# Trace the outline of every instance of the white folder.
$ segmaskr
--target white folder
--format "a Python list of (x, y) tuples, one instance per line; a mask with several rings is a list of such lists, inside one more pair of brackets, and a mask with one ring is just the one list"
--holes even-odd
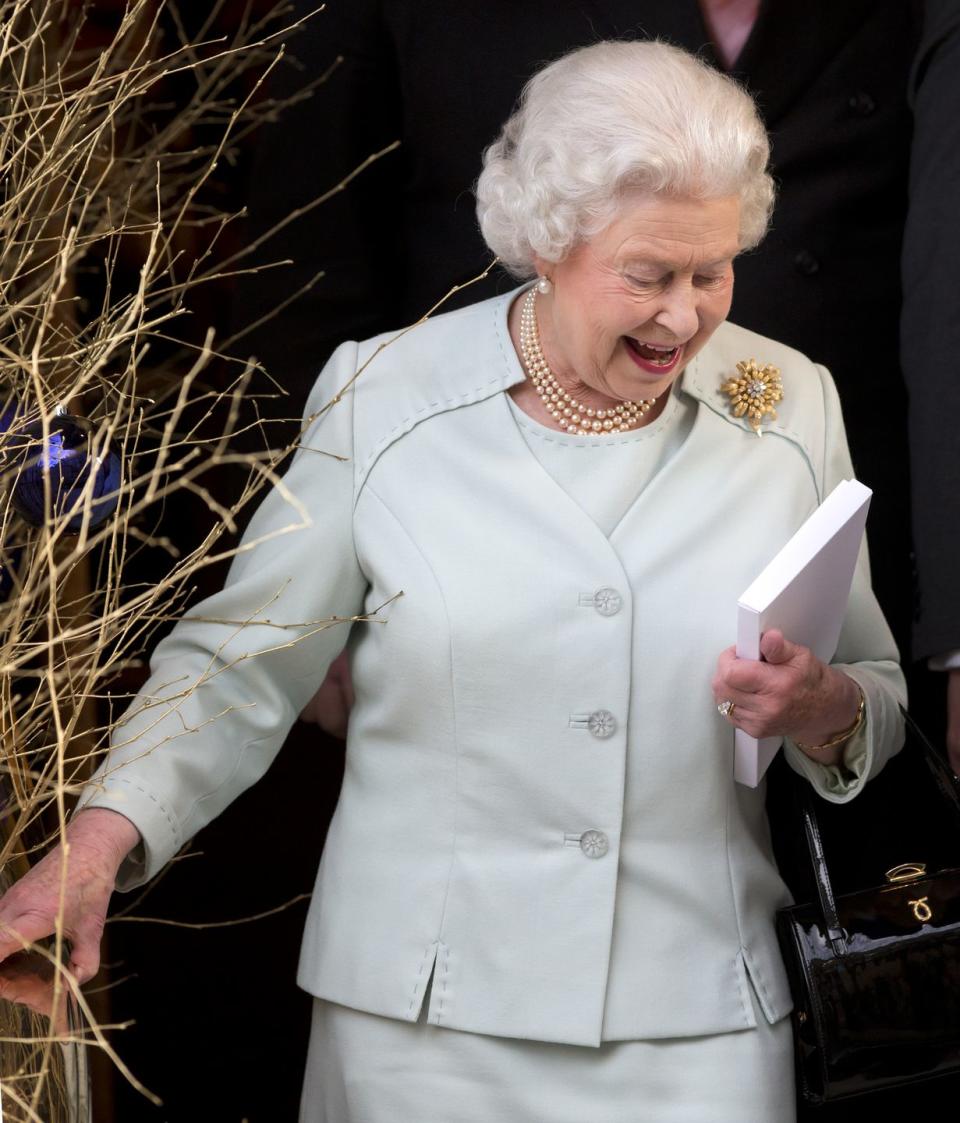
[[(863, 535), (872, 491), (857, 481), (847, 480), (840, 482), (820, 507), (813, 513), (738, 599), (736, 654), (739, 658), (760, 660), (760, 638), (764, 631), (778, 627), (788, 640), (810, 648), (819, 659), (829, 664), (837, 647)], [(736, 728), (735, 737), (734, 779), (739, 783), (756, 788), (783, 741), (780, 737), (755, 738)]]

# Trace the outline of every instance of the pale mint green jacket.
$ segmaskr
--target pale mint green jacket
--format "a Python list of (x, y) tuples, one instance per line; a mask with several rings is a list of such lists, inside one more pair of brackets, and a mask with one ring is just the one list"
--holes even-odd
[[(309, 395), (308, 418), (350, 383), (340, 400), (310, 424), (288, 471), (256, 512), (223, 590), (195, 607), (154, 650), (149, 680), (115, 732), (111, 757), (83, 801), (123, 812), (144, 836), (143, 861), (128, 860), (121, 885), (129, 889), (154, 876), (190, 837), (263, 773), (349, 635), (355, 691), (342, 793), (327, 839), (303, 943), (298, 982), (316, 996), (394, 1019), (416, 1020), (432, 969), (428, 1018), (436, 1025), (489, 1034), (586, 1045), (605, 1039), (700, 1035), (754, 1026), (750, 985), (771, 1022), (790, 1011), (790, 998), (773, 930), (773, 911), (790, 900), (771, 853), (763, 792), (734, 784), (732, 727), (718, 715), (709, 687), (718, 654), (734, 641), (736, 597), (839, 480), (852, 474), (837, 396), (829, 375), (797, 352), (725, 323), (682, 375), (681, 391), (696, 401), (696, 419), (683, 446), (641, 493), (609, 539), (545, 472), (514, 423), (504, 391), (524, 377), (507, 332), (508, 295), (435, 318), (403, 335), (340, 346)], [(851, 798), (901, 745), (904, 684), (892, 638), (871, 591), (865, 559), (858, 572), (836, 659), (865, 692), (867, 719), (851, 786), (786, 745), (789, 762), (836, 802)], [(761, 440), (730, 412), (719, 384), (749, 357), (781, 368), (785, 398)], [(262, 811), (280, 830), (322, 831), (324, 823), (288, 822), (282, 805)], [(588, 830), (604, 836), (608, 849), (579, 844)]]

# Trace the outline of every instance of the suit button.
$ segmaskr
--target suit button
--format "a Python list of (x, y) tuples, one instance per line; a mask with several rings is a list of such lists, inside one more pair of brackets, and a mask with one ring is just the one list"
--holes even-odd
[(598, 590), (594, 596), (594, 607), (600, 615), (607, 617), (617, 614), (621, 609), (623, 601), (621, 596), (617, 590), (611, 587), (605, 587)]
[(852, 114), (861, 117), (866, 117), (871, 115), (877, 110), (877, 104), (873, 97), (865, 91), (858, 91), (849, 98), (848, 102), (848, 106)]
[(811, 276), (817, 273), (820, 268), (820, 262), (812, 253), (806, 250), (802, 250), (797, 252), (794, 258), (794, 265), (797, 271), (802, 275), (807, 276)]
[(604, 856), (609, 851), (609, 844), (607, 836), (601, 831), (591, 829), (584, 832), (580, 838), (580, 848), (587, 857), (596, 859)]
[(608, 738), (616, 732), (617, 726), (616, 720), (610, 712), (603, 710), (597, 710), (588, 717), (588, 729), (593, 736), (600, 739)]

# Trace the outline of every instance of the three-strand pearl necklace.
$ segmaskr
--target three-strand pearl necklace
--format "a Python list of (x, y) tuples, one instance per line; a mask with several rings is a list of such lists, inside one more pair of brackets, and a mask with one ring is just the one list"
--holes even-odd
[(565, 432), (575, 435), (610, 435), (631, 430), (638, 426), (656, 399), (625, 400), (606, 410), (588, 408), (563, 390), (545, 359), (542, 352), (535, 308), (537, 289), (533, 286), (525, 297), (521, 313), (520, 336), (521, 355), (526, 372), (548, 412)]

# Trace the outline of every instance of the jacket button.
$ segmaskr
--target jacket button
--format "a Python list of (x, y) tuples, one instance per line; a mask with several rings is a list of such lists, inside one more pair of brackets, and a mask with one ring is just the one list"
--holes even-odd
[(595, 859), (605, 856), (609, 849), (608, 837), (601, 831), (591, 829), (583, 832), (580, 838), (580, 848), (587, 857)]
[(594, 596), (594, 607), (600, 615), (608, 617), (617, 614), (621, 609), (623, 601), (621, 596), (617, 590), (611, 587), (605, 587), (598, 590)]
[(807, 250), (800, 250), (794, 257), (794, 265), (797, 271), (802, 275), (807, 276), (811, 276), (817, 273), (820, 268), (820, 262), (812, 253)]
[(865, 117), (872, 115), (877, 110), (877, 104), (873, 97), (868, 93), (864, 91), (858, 91), (849, 98), (848, 103), (849, 110), (856, 116)]
[(617, 726), (616, 720), (610, 712), (603, 710), (597, 710), (588, 717), (588, 729), (593, 736), (600, 739), (608, 738), (616, 732)]

